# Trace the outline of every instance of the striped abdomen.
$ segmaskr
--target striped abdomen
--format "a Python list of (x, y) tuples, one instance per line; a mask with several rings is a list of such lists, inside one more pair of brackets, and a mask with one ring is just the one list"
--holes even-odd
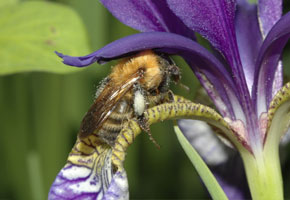
[[(116, 106), (113, 110), (112, 112), (99, 130), (98, 129), (97, 135), (101, 138), (108, 144), (112, 146), (114, 146), (115, 139), (116, 139), (122, 129), (123, 125), (123, 122), (134, 117), (135, 116), (133, 108), (132, 96), (129, 92)], [(154, 106), (158, 105), (167, 101), (169, 101), (168, 92), (157, 95), (149, 95), (146, 97), (147, 103), (147, 108), (150, 108)]]
[(104, 123), (100, 129), (98, 130), (97, 135), (102, 138), (105, 142), (112, 146), (113, 146), (116, 138), (120, 132), (121, 131), (123, 122), (133, 117), (133, 110), (132, 106), (128, 105), (127, 101), (123, 100), (121, 100), (116, 106), (108, 118)]

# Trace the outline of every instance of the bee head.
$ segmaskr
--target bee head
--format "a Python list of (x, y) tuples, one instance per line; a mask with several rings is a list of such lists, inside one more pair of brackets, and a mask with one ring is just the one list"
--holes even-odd
[(170, 58), (167, 54), (163, 53), (157, 53), (157, 55), (161, 57), (160, 62), (160, 63), (165, 69), (172, 78), (172, 80), (176, 83), (178, 83), (181, 78), (180, 71), (179, 67), (177, 66), (173, 60), (173, 59)]

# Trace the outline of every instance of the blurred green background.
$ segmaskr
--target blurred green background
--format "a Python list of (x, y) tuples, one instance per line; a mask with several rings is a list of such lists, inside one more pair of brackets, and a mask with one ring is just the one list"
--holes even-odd
[[(56, 74), (44, 72), (27, 72), (0, 76), (0, 180), (0, 199), (23, 200), (31, 200), (46, 199), (50, 186), (58, 173), (65, 163), (68, 154), (74, 144), (81, 120), (93, 101), (96, 89), (102, 79), (109, 73), (110, 67), (114, 62), (102, 66), (95, 64), (85, 69), (77, 69), (70, 73), (65, 73), (66, 69), (71, 70), (71, 67), (61, 68), (63, 74)], [(162, 147), (159, 151), (151, 142), (146, 134), (141, 134), (129, 149), (125, 164), (128, 175), (130, 190), (130, 198), (135, 199), (201, 199), (208, 198), (207, 194), (197, 175), (176, 139), (172, 126), (172, 122), (164, 122), (152, 126), (151, 129), (154, 137)], [(53, 42), (47, 41), (52, 47), (45, 53), (60, 63), (53, 50), (57, 50), (65, 54), (84, 55), (99, 48), (116, 39), (132, 34), (137, 32), (122, 24), (112, 17), (97, 0), (51, 0), (51, 2), (64, 5), (76, 12), (84, 24), (85, 40), (72, 39), (67, 41), (67, 48), (76, 48), (80, 41), (85, 41), (82, 51), (68, 52), (61, 47), (55, 46)], [(181, 59), (175, 58), (183, 72), (182, 83), (192, 88), (189, 92), (185, 91), (177, 86), (173, 86), (173, 91), (178, 94), (194, 100), (199, 86), (195, 78), (188, 68)], [(19, 58), (24, 57), (40, 66), (47, 65), (48, 58), (37, 53), (30, 55), (24, 51), (16, 51), (14, 57)], [(284, 170), (285, 188), (290, 188), (290, 162), (286, 161)], [(284, 64), (289, 75), (290, 55), (290, 47), (287, 48)], [(2, 14), (2, 21), (0, 20), (0, 59), (5, 50), (1, 36), (1, 23), (5, 19)], [(65, 41), (78, 30), (73, 29), (62, 37)], [(289, 10), (290, 4), (288, 0), (285, 4), (285, 12)], [(14, 0), (0, 0), (0, 5)], [(62, 19), (64, 24), (69, 20), (65, 15)], [(290, 192), (286, 190), (286, 194), (290, 199)], [(13, 46), (17, 47), (18, 43), (14, 41)], [(32, 24), (31, 30), (35, 31)], [(32, 18), (38, 18), (35, 14)]]

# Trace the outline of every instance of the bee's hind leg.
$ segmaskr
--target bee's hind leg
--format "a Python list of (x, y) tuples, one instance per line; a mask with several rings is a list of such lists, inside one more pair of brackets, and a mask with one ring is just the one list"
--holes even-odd
[(134, 113), (137, 119), (137, 121), (141, 129), (148, 134), (150, 139), (155, 145), (159, 150), (161, 148), (153, 137), (151, 133), (149, 125), (146, 118), (144, 116), (144, 112), (146, 109), (146, 101), (147, 103), (146, 91), (139, 85), (141, 84), (136, 83), (133, 87), (133, 94), (134, 92), (133, 103)]
[(149, 125), (147, 120), (144, 116), (144, 114), (141, 115), (137, 117), (137, 121), (141, 129), (149, 135), (149, 138), (154, 144), (158, 149), (160, 149), (160, 145), (157, 142), (153, 137), (151, 133)]

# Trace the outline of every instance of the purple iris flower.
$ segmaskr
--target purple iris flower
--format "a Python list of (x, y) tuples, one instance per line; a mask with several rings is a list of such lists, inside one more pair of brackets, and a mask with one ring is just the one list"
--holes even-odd
[[(64, 64), (80, 67), (85, 67), (95, 62), (102, 63), (149, 49), (173, 55), (179, 55), (186, 61), (215, 105), (218, 111), (231, 129), (231, 133), (227, 134), (226, 140), (239, 151), (244, 164), (252, 198), (257, 199), (262, 195), (262, 188), (267, 191), (271, 187), (275, 192), (274, 197), (280, 197), (283, 192), (279, 163), (278, 148), (280, 139), (288, 129), (290, 121), (289, 84), (283, 85), (283, 72), (281, 58), (282, 52), (290, 36), (290, 12), (282, 16), (282, 0), (259, 0), (257, 4), (251, 4), (246, 0), (210, 0), (206, 1), (198, 0), (142, 0), (138, 1), (130, 0), (101, 0), (104, 6), (118, 19), (123, 23), (142, 32), (113, 42), (87, 56), (73, 57), (57, 53), (63, 60)], [(107, 199), (121, 197), (128, 198), (126, 175), (125, 171), (111, 175), (108, 182), (104, 181), (102, 176), (95, 175), (84, 167), (80, 176), (72, 175), (74, 171), (81, 170), (72, 164), (68, 164), (59, 174), (50, 191), (50, 199), (59, 199), (60, 197), (86, 195), (87, 199), (97, 199), (103, 197)], [(189, 120), (179, 120), (179, 127), (189, 139), (194, 132), (196, 123)], [(195, 33), (198, 33), (210, 42), (212, 49), (208, 50), (196, 42)], [(95, 188), (91, 190), (82, 188), (90, 188), (95, 183)], [(258, 173), (266, 176), (257, 178)], [(271, 162), (273, 169), (269, 167)], [(85, 181), (84, 186), (80, 184)]]

